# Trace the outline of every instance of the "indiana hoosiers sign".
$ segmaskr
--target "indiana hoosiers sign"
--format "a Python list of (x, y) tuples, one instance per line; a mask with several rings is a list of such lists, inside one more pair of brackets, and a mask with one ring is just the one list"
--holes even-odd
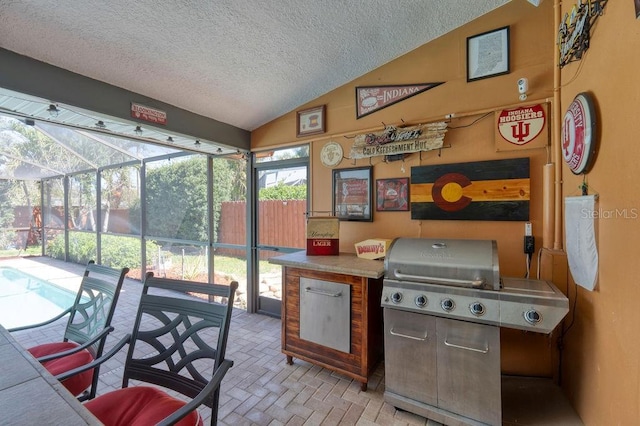
[(547, 123), (547, 111), (546, 104), (530, 105), (513, 109), (496, 112), (496, 117), (498, 132), (501, 137), (496, 137), (496, 150), (501, 151), (519, 149), (542, 148), (548, 145)]
[(581, 93), (576, 96), (574, 100), (570, 105), (564, 117), (562, 129), (562, 151), (564, 160), (574, 174), (587, 173), (592, 165), (596, 147), (596, 125), (594, 107), (593, 101), (588, 93)]

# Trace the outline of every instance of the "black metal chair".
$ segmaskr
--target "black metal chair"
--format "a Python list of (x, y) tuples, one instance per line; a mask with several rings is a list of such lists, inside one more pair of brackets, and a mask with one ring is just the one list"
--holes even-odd
[[(69, 315), (62, 342), (47, 343), (27, 349), (51, 374), (58, 375), (90, 363), (102, 355), (107, 335), (112, 331), (111, 322), (125, 275), (129, 272), (128, 268), (117, 269), (97, 264), (92, 260), (87, 265), (73, 305), (52, 319), (37, 324), (14, 328), (8, 331), (12, 332), (37, 328), (53, 323), (66, 315)], [(99, 366), (61, 382), (64, 386), (81, 400), (89, 399), (95, 396), (99, 373)]]
[[(104, 425), (157, 424), (164, 425), (181, 424), (202, 424), (202, 418), (196, 409), (203, 404), (211, 408), (211, 425), (217, 424), (220, 383), (233, 362), (225, 359), (225, 355), (234, 298), (238, 283), (234, 281), (229, 286), (153, 277), (153, 273), (147, 273), (132, 333), (121, 340), (113, 348), (94, 364), (102, 363), (110, 358), (129, 342), (129, 347), (124, 368), (122, 388), (99, 396), (84, 404)], [(218, 302), (182, 296), (185, 292), (197, 293), (207, 296), (209, 300), (222, 299)], [(171, 396), (158, 386), (177, 392), (187, 397), (188, 402)], [(145, 382), (156, 386), (144, 386), (136, 382)], [(78, 371), (65, 373), (64, 378), (74, 374)], [(129, 387), (131, 381), (135, 381), (134, 386)]]

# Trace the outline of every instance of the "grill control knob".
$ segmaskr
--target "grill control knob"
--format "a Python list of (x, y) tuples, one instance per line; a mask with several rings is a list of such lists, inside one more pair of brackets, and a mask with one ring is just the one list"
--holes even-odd
[(535, 325), (540, 322), (542, 321), (542, 315), (537, 311), (533, 309), (529, 310), (524, 312), (524, 319), (530, 324)]
[(481, 316), (485, 314), (486, 310), (485, 306), (482, 303), (478, 302), (473, 302), (469, 307), (471, 313), (476, 316)]
[(396, 303), (400, 303), (402, 300), (402, 293), (398, 292), (394, 292), (393, 294), (392, 292), (391, 298), (392, 302), (398, 304)]
[(418, 295), (420, 296), (416, 296), (415, 301), (416, 306), (421, 308), (427, 305), (428, 301), (427, 297), (423, 295)]
[(441, 306), (443, 310), (448, 312), (452, 311), (455, 307), (455, 302), (451, 299), (448, 298), (441, 301)]

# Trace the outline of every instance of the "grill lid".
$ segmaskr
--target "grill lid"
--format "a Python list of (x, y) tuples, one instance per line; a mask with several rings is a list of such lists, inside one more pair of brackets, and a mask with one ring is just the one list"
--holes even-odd
[(385, 278), (403, 281), (427, 283), (492, 290), (500, 290), (500, 280), (496, 240), (431, 239), (427, 238), (398, 238), (393, 241), (385, 259)]

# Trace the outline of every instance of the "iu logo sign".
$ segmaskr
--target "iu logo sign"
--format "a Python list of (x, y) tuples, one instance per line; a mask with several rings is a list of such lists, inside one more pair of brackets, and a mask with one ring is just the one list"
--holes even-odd
[(596, 134), (594, 106), (592, 99), (587, 93), (579, 93), (569, 106), (564, 118), (562, 128), (562, 151), (564, 160), (574, 174), (587, 173), (592, 164), (596, 145), (594, 141)]
[(532, 106), (522, 107), (510, 110), (503, 110), (498, 117), (498, 130), (503, 139), (512, 144), (517, 145), (525, 145), (535, 139), (542, 131), (545, 125), (546, 117), (544, 109), (541, 104)]

